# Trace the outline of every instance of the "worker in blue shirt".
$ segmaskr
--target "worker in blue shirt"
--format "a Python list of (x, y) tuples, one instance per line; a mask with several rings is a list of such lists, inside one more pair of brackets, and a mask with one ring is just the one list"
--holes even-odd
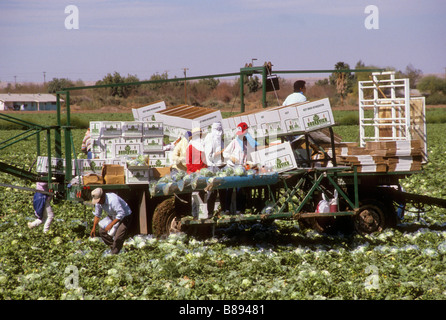
[[(96, 227), (99, 223), (99, 234), (102, 239), (111, 249), (111, 254), (118, 254), (122, 248), (123, 244), (128, 233), (132, 218), (132, 211), (126, 202), (116, 194), (111, 192), (105, 193), (102, 188), (96, 188), (91, 192), (92, 202), (95, 207), (93, 225), (90, 236), (94, 238)], [(106, 211), (107, 217), (101, 220), (103, 211)]]

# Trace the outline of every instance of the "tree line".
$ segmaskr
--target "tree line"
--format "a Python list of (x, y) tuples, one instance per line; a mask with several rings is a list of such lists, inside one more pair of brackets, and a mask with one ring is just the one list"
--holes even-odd
[[(72, 103), (86, 108), (93, 109), (109, 106), (133, 107), (159, 100), (163, 100), (172, 105), (188, 104), (216, 108), (232, 108), (239, 97), (240, 90), (239, 79), (232, 81), (222, 81), (212, 78), (195, 81), (175, 81), (140, 84), (136, 85), (104, 87), (88, 90), (73, 91)], [(308, 98), (313, 99), (329, 97), (334, 105), (357, 105), (358, 81), (369, 80), (370, 73), (363, 72), (351, 73), (333, 72), (328, 78), (322, 79), (307, 87)], [(411, 89), (418, 89), (420, 93), (426, 96), (426, 104), (446, 104), (446, 79), (438, 76), (430, 75), (424, 76), (422, 71), (409, 64), (404, 71), (396, 71), (397, 78), (409, 78)], [(54, 78), (43, 85), (9, 85), (2, 91), (7, 92), (27, 92), (23, 90), (42, 92), (55, 93), (61, 89), (85, 85), (81, 80), (73, 81), (67, 78)], [(262, 84), (261, 79), (256, 75), (245, 78), (246, 91), (245, 102), (254, 104), (260, 100)], [(137, 83), (141, 81), (136, 75), (123, 76), (117, 72), (106, 74), (101, 80), (94, 83), (98, 86), (114, 84)], [(279, 77), (281, 95), (283, 99), (292, 91), (292, 81)], [(156, 81), (169, 79), (168, 72), (154, 74), (147, 80)], [(269, 93), (267, 97), (267, 105), (278, 105), (277, 95)], [(349, 64), (341, 61), (334, 65), (334, 70), (343, 70), (350, 69)], [(375, 69), (378, 67), (365, 65), (362, 61), (358, 61), (353, 69)], [(385, 68), (389, 70), (395, 70), (392, 68)]]

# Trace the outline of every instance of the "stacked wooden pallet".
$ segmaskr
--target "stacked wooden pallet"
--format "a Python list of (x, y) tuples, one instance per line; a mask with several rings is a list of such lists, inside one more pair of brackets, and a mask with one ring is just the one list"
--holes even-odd
[(358, 172), (388, 172), (411, 171), (416, 171), (421, 170), (423, 161), (423, 150), (421, 141), (417, 140), (411, 140), (409, 141), (389, 141), (367, 142), (365, 147), (360, 147), (355, 143), (344, 142), (335, 144), (336, 160), (338, 165), (347, 165), (349, 166), (356, 165)]

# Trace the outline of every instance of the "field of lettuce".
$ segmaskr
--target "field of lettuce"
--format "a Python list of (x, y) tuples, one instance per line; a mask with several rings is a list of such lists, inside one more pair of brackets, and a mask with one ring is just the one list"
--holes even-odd
[[(403, 220), (394, 228), (373, 235), (339, 234), (333, 235), (319, 234), (312, 230), (300, 229), (298, 224), (285, 221), (277, 221), (270, 225), (234, 225), (218, 231), (214, 238), (199, 240), (180, 234), (161, 240), (148, 236), (137, 235), (127, 240), (122, 253), (111, 256), (99, 238), (89, 238), (93, 215), (91, 207), (68, 202), (54, 204), (55, 219), (49, 233), (43, 234), (42, 227), (29, 230), (26, 225), (33, 217), (31, 192), (0, 186), (0, 300), (36, 299), (160, 299), (164, 300), (179, 299), (195, 300), (204, 299), (276, 300), (352, 299), (378, 300), (385, 299), (446, 299), (446, 210), (435, 208), (427, 212), (407, 212)], [(445, 124), (428, 124), (429, 161), (423, 174), (415, 175), (402, 182), (407, 191), (446, 198), (446, 151)], [(35, 139), (29, 139), (18, 146), (1, 151), (0, 161), (13, 162), (28, 169), (35, 159)], [(357, 126), (336, 127), (347, 142), (357, 137)], [(31, 183), (0, 173), (0, 183), (34, 187)], [(74, 142), (79, 145), (85, 130), (74, 130)], [(0, 133), (1, 140), (17, 132), (3, 129)]]

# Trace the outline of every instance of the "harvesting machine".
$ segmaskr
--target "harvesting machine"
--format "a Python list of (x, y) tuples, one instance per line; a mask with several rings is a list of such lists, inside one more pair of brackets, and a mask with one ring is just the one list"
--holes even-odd
[[(0, 119), (17, 123), (27, 128), (23, 133), (0, 144), (0, 150), (32, 136), (36, 136), (37, 156), (41, 155), (40, 132), (46, 133), (46, 145), (47, 172), (39, 175), (34, 168), (26, 169), (0, 162), (0, 171), (32, 181), (47, 181), (55, 200), (78, 201), (88, 203), (91, 191), (99, 186), (107, 192), (116, 192), (127, 201), (137, 217), (134, 227), (134, 233), (162, 236), (176, 231), (193, 230), (212, 231), (216, 226), (233, 223), (268, 222), (278, 219), (290, 219), (323, 232), (340, 227), (353, 227), (358, 233), (371, 233), (396, 224), (402, 216), (405, 207), (409, 202), (421, 209), (425, 205), (446, 207), (446, 200), (427, 196), (405, 193), (400, 186), (400, 180), (412, 175), (420, 173), (427, 157), (423, 98), (410, 98), (408, 79), (396, 79), (394, 73), (377, 70), (303, 70), (274, 71), (280, 73), (374, 72), (371, 81), (359, 81), (359, 118), (360, 144), (344, 142), (333, 132), (334, 121), (328, 99), (295, 105), (286, 123), (282, 107), (266, 108), (266, 93), (271, 87), (275, 90), (278, 84), (272, 77), (270, 63), (260, 67), (246, 66), (236, 73), (120, 84), (67, 88), (57, 93), (57, 124), (53, 126), (44, 126), (21, 120), (8, 114), (0, 114)], [(147, 180), (143, 183), (117, 183), (83, 184), (80, 176), (70, 120), (70, 92), (76, 90), (159, 82), (182, 81), (231, 76), (240, 76), (241, 113), (234, 117), (234, 122), (240, 119), (252, 119), (253, 113), (245, 111), (243, 97), (244, 77), (261, 73), (263, 80), (263, 107), (256, 112), (269, 112), (263, 124), (271, 130), (275, 115), (279, 120), (272, 137), (260, 136), (261, 140), (266, 142), (260, 152), (279, 145), (287, 147), (291, 152), (288, 167), (278, 160), (260, 153), (258, 162), (267, 161), (275, 168), (266, 172), (257, 172), (235, 176), (197, 176), (179, 181)], [(202, 210), (197, 219), (192, 217), (192, 198), (212, 190), (241, 188), (245, 193), (247, 211), (239, 215), (223, 215), (207, 216), (202, 197), (198, 199)], [(64, 96), (66, 123), (62, 124), (61, 96)], [(294, 121), (297, 125), (290, 130), (283, 128)], [(267, 145), (274, 140), (276, 145)]]

